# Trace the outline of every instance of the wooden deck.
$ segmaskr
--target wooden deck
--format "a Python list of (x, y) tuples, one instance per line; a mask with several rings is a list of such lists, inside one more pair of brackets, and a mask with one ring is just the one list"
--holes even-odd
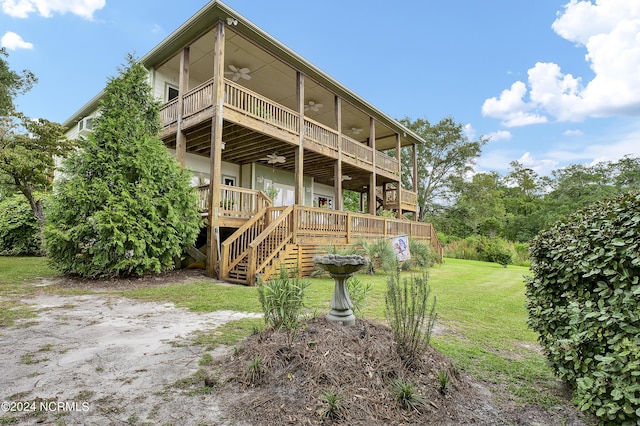
[[(221, 205), (218, 218), (220, 226), (237, 227), (236, 231), (221, 244), (220, 279), (251, 285), (255, 285), (258, 276), (267, 279), (278, 270), (281, 264), (295, 264), (305, 274), (313, 256), (331, 246), (348, 246), (360, 241), (406, 235), (429, 244), (438, 256), (442, 258), (442, 247), (431, 224), (392, 218), (295, 205), (283, 207), (272, 207), (269, 199), (262, 192), (227, 186), (221, 186)], [(208, 187), (201, 187), (201, 209), (208, 210)]]
[[(370, 172), (375, 170), (376, 174), (397, 181), (400, 175), (400, 165), (397, 159), (349, 137), (308, 117), (301, 119), (298, 113), (288, 108), (249, 90), (242, 86), (225, 78), (224, 85), (224, 104), (223, 115), (225, 120), (258, 130), (291, 145), (298, 145), (301, 131), (303, 136), (305, 149), (332, 159), (340, 158), (347, 165)], [(214, 81), (210, 80), (184, 94), (182, 105), (182, 128), (192, 128), (214, 116), (213, 97)], [(177, 98), (162, 106), (160, 114), (163, 128), (160, 136), (164, 139), (177, 132), (179, 103)], [(257, 161), (263, 154), (259, 152), (253, 160)]]

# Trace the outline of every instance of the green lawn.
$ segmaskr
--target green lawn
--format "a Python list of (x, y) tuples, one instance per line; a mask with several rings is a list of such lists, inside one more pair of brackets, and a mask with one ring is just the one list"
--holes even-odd
[[(483, 380), (504, 385), (508, 391), (507, 397), (522, 402), (532, 402), (548, 407), (559, 403), (557, 383), (543, 356), (536, 351), (536, 335), (526, 327), (524, 275), (529, 273), (528, 268), (513, 266), (504, 268), (497, 264), (453, 259), (445, 259), (444, 264), (430, 268), (430, 284), (437, 299), (438, 327), (444, 331), (431, 339), (434, 347), (451, 357), (461, 369)], [(261, 312), (256, 288), (218, 285), (207, 280), (190, 284), (179, 284), (126, 291), (121, 295), (140, 300), (170, 302), (197, 312), (209, 312), (222, 309), (255, 312)], [(40, 277), (54, 274), (42, 258), (0, 258), (0, 302), (1, 306), (0, 325), (10, 325), (16, 317), (32, 315), (17, 302), (18, 297), (31, 295), (36, 290), (30, 283)], [(384, 321), (384, 298), (387, 278), (383, 275), (370, 276), (359, 273), (359, 279), (372, 285), (362, 316), (369, 319)], [(228, 324), (212, 336), (202, 333), (199, 340), (202, 344), (231, 343), (263, 326), (261, 320), (245, 320)], [(312, 278), (307, 297), (307, 304), (311, 313), (323, 314), (327, 312), (333, 289), (333, 280), (329, 278)], [(57, 291), (54, 287), (46, 291)]]

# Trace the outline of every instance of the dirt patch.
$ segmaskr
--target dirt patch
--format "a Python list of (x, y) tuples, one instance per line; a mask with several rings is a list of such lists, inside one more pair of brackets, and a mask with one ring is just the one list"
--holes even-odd
[[(0, 387), (2, 400), (14, 403), (13, 411), (0, 413), (0, 420), (17, 424), (53, 423), (64, 424), (184, 424), (224, 424), (216, 399), (209, 394), (198, 395), (196, 383), (204, 348), (193, 344), (189, 334), (197, 330), (211, 330), (228, 321), (258, 315), (228, 311), (220, 311), (208, 314), (196, 314), (169, 304), (145, 303), (115, 296), (93, 295), (66, 297), (42, 295), (26, 302), (39, 310), (36, 322), (0, 330)], [(212, 353), (215, 358), (224, 354), (224, 350)]]

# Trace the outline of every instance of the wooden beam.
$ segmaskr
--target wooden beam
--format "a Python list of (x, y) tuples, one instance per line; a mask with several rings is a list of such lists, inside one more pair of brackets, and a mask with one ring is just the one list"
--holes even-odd
[(304, 123), (304, 74), (298, 70), (297, 75), (297, 95), (299, 119), (300, 124), (299, 133), (299, 141), (295, 154), (295, 204), (300, 205), (304, 205)]
[(397, 188), (397, 196), (398, 208), (396, 214), (397, 219), (402, 217), (401, 197), (402, 179), (402, 169), (401, 154), (402, 156), (401, 147), (401, 137), (398, 132), (396, 135), (396, 157), (398, 161), (398, 171), (399, 171), (398, 175)]
[(376, 180), (376, 148), (375, 125), (375, 121), (373, 117), (370, 117), (369, 143), (373, 151), (373, 157), (372, 161), (373, 165), (369, 180), (368, 197), (368, 212), (372, 215), (376, 215), (376, 189), (377, 185)]
[(225, 30), (223, 21), (219, 21), (215, 26), (214, 59), (213, 69), (214, 79), (213, 101), (214, 113), (211, 124), (212, 128), (210, 159), (210, 192), (209, 215), (209, 229), (207, 242), (208, 248), (208, 254), (207, 271), (209, 276), (218, 277), (219, 269), (219, 259), (220, 239), (218, 218), (220, 201), (221, 167), (223, 120), (224, 80), (224, 62)]
[(188, 90), (189, 74), (189, 55), (190, 49), (188, 45), (182, 49), (180, 58), (179, 81), (178, 112), (176, 143), (176, 159), (180, 165), (184, 167), (185, 163), (186, 147), (186, 142), (187, 138), (183, 131), (183, 99)]
[(336, 126), (338, 133), (338, 157), (335, 162), (334, 171), (334, 201), (335, 199), (334, 209), (341, 211), (343, 210), (343, 198), (342, 177), (343, 173), (342, 168), (342, 117), (341, 98), (336, 95), (335, 98), (335, 114)]
[[(412, 147), (413, 147), (412, 152), (413, 168), (412, 172), (413, 184), (413, 191), (417, 193), (418, 191), (418, 167), (417, 148), (417, 144), (414, 143)], [(418, 220), (418, 213), (414, 214), (414, 220)], [(416, 204), (416, 213), (418, 209)]]

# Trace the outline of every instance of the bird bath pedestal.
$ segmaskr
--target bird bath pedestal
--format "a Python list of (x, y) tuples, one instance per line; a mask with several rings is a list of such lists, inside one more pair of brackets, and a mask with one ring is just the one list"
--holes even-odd
[(354, 273), (366, 265), (370, 261), (366, 258), (358, 255), (338, 255), (330, 254), (323, 256), (315, 256), (314, 262), (329, 273), (333, 277), (335, 281), (334, 293), (330, 305), (331, 309), (326, 317), (329, 321), (342, 323), (344, 325), (355, 325), (355, 317), (352, 310), (352, 306), (347, 289), (346, 282)]

